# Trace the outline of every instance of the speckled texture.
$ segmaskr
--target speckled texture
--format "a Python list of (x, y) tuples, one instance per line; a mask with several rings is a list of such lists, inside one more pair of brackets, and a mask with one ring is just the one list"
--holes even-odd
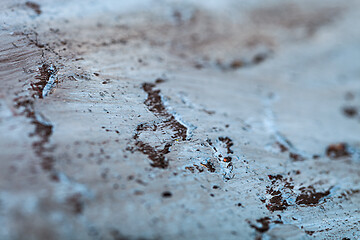
[[(360, 34), (356, 27), (360, 13), (360, 1), (266, 1), (127, 1), (5, 1), (1, 5), (0, 61), (0, 239), (272, 239), (360, 239)], [(43, 89), (50, 80), (49, 90), (43, 97)]]

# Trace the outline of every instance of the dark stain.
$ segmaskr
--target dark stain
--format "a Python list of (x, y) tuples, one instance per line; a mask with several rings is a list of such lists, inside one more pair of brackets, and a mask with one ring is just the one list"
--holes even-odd
[(203, 109), (200, 111), (202, 111), (208, 114), (209, 115), (214, 115), (215, 113), (215, 111)]
[(215, 68), (224, 72), (231, 71), (235, 71), (241, 69), (252, 67), (256, 66), (264, 62), (272, 56), (274, 50), (268, 49), (259, 52), (255, 52), (246, 56), (235, 56), (231, 58), (210, 58), (206, 56), (200, 59), (195, 60), (193, 64), (194, 68), (198, 69), (209, 68)]
[(172, 197), (172, 193), (168, 191), (166, 191), (162, 193), (162, 197), (164, 198), (168, 198)]
[(304, 157), (299, 154), (291, 152), (289, 154), (290, 159), (292, 159), (294, 161), (304, 161), (305, 159)]
[(263, 218), (258, 219), (255, 221), (261, 224), (261, 226), (260, 227), (256, 225), (249, 223), (252, 228), (253, 228), (257, 231), (261, 233), (263, 233), (269, 230), (270, 228), (270, 219), (269, 217), (265, 217)]
[(36, 14), (40, 15), (42, 13), (41, 8), (39, 4), (31, 1), (27, 1), (25, 4), (25, 5), (33, 10)]
[(340, 198), (345, 198), (343, 199), (348, 200), (354, 195), (360, 193), (360, 190), (358, 189), (350, 189), (348, 190), (347, 190), (344, 192), (339, 196), (337, 197)]
[(272, 52), (268, 51), (266, 52), (262, 52), (254, 54), (251, 59), (235, 59), (229, 62), (230, 63), (225, 63), (221, 60), (219, 58), (216, 62), (217, 66), (224, 71), (231, 70), (236, 70), (242, 68), (251, 67), (260, 64), (265, 61), (270, 57), (271, 53)]
[(268, 175), (268, 178), (272, 181), (273, 185), (276, 181), (277, 180), (283, 181), (281, 180), (283, 180), (283, 176), (279, 174), (275, 175)]
[(156, 84), (164, 83), (166, 81), (162, 78), (157, 78), (155, 81)]
[(42, 92), (47, 83), (48, 83), (50, 76), (56, 73), (56, 68), (55, 66), (53, 70), (49, 64), (44, 63), (39, 69), (39, 75), (38, 75), (35, 77), (38, 81), (34, 83), (31, 83), (32, 90), (36, 91), (35, 92), (34, 96), (38, 96), (39, 98), (43, 98), (43, 96)]
[(206, 164), (200, 163), (200, 165), (206, 168), (208, 168), (206, 169), (210, 172), (214, 172), (216, 171), (215, 167), (212, 162), (208, 161), (207, 160)]
[[(187, 128), (182, 124), (176, 120), (175, 116), (168, 112), (163, 102), (160, 94), (160, 90), (154, 89), (156, 85), (164, 82), (165, 80), (159, 78), (155, 80), (155, 83), (143, 83), (142, 88), (148, 95), (144, 103), (151, 112), (162, 120), (160, 123), (150, 124), (139, 124), (136, 129), (136, 132), (133, 138), (135, 141), (134, 147), (127, 148), (127, 150), (134, 151), (139, 151), (148, 156), (148, 158), (152, 161), (151, 166), (164, 169), (169, 166), (169, 162), (166, 158), (165, 155), (169, 153), (171, 147), (175, 141), (185, 141), (187, 137)], [(171, 140), (167, 140), (163, 148), (158, 147), (154, 147), (149, 143), (147, 143), (140, 139), (141, 133), (145, 131), (151, 131), (164, 130), (169, 128), (173, 133), (171, 137)], [(193, 169), (189, 168), (187, 169), (193, 172)]]
[(111, 39), (111, 40), (106, 42), (102, 42), (99, 44), (94, 44), (95, 47), (104, 46), (110, 46), (120, 44), (122, 45), (126, 45), (128, 43), (129, 39), (121, 38), (119, 39)]
[(156, 85), (152, 83), (143, 83), (142, 88), (148, 95), (148, 96), (144, 103), (147, 105), (149, 110), (157, 115), (163, 116), (167, 116), (168, 114), (164, 105), (161, 98), (160, 94), (160, 90), (154, 90), (154, 89)]
[(285, 152), (288, 151), (288, 148), (284, 145), (277, 141), (275, 144), (279, 146), (281, 152)]
[(228, 155), (229, 154), (233, 154), (233, 150), (232, 152), (231, 148), (233, 145), (233, 141), (228, 137), (219, 137), (218, 139), (226, 145)]
[(324, 192), (316, 192), (316, 191), (313, 186), (310, 186), (306, 188), (302, 188), (298, 189), (301, 190), (301, 194), (296, 198), (296, 204), (301, 205), (313, 206), (319, 203), (320, 200), (330, 194), (330, 191), (328, 190)]
[[(271, 195), (271, 199), (262, 201), (266, 204), (267, 209), (272, 212), (286, 210), (290, 206), (294, 204), (287, 200), (287, 198), (292, 198), (296, 199), (295, 204), (302, 206), (316, 206), (324, 198), (330, 194), (330, 189), (324, 192), (317, 192), (313, 186), (304, 187), (300, 188), (300, 194), (298, 194), (294, 189), (293, 179), (290, 177), (287, 178), (279, 174), (275, 175), (268, 175), (268, 177), (271, 182), (271, 186), (267, 186), (266, 193)], [(300, 174), (299, 172), (294, 174)]]
[(269, 194), (272, 195), (272, 196), (269, 201), (269, 202), (266, 206), (268, 210), (272, 212), (286, 210), (289, 205), (285, 199), (284, 200), (281, 191), (275, 190), (272, 188), (271, 188), (267, 190), (268, 195)]
[(43, 169), (46, 170), (50, 171), (53, 169), (54, 161), (53, 157), (48, 155), (47, 152), (49, 152), (51, 148), (46, 147), (46, 145), (49, 141), (53, 131), (53, 126), (49, 123), (41, 122), (35, 118), (32, 122), (35, 126), (35, 131), (30, 135), (33, 136), (37, 136), (40, 138), (38, 141), (34, 141), (32, 145), (36, 154), (41, 157), (42, 161), (41, 164)]
[(289, 158), (294, 161), (303, 161), (307, 158), (300, 153), (299, 152), (288, 139), (281, 135), (280, 135), (282, 139), (284, 142), (282, 143), (278, 141), (275, 142), (275, 143), (279, 148), (282, 153), (285, 152), (289, 151)]
[(276, 145), (280, 148), (280, 152), (285, 152), (289, 151), (289, 158), (294, 161), (302, 161), (306, 160), (306, 157), (301, 154), (293, 145), (289, 140), (283, 137), (284, 142), (285, 140), (286, 145), (281, 143), (278, 141), (275, 142)]
[(314, 231), (305, 231), (305, 233), (311, 236), (316, 232)]
[(40, 121), (35, 119), (32, 123), (35, 125), (35, 130), (32, 136), (35, 135), (39, 136), (42, 139), (41, 142), (43, 144), (49, 141), (49, 139), (52, 134), (53, 127), (52, 125), (47, 123), (41, 122)]
[(203, 168), (195, 164), (194, 163), (194, 167), (200, 172), (203, 172), (205, 170)]
[[(266, 206), (268, 210), (272, 212), (286, 210), (289, 205), (287, 201), (283, 198), (283, 193), (280, 191), (282, 187), (283, 188), (286, 189), (293, 189), (293, 185), (287, 181), (289, 180), (288, 179), (279, 174), (275, 175), (268, 175), (269, 180), (271, 180), (272, 187), (268, 186), (266, 192), (272, 196), (267, 202)], [(280, 190), (274, 190), (277, 185), (281, 185)]]
[(195, 62), (194, 65), (195, 68), (198, 69), (203, 69), (204, 67), (204, 65), (200, 63)]
[(353, 118), (357, 116), (358, 114), (358, 109), (356, 107), (350, 106), (346, 106), (348, 107), (344, 107), (342, 110), (344, 115), (350, 118)]
[(253, 57), (252, 64), (255, 65), (259, 64), (263, 62), (268, 58), (268, 54), (264, 53), (259, 53), (257, 54)]
[(148, 109), (156, 115), (164, 118), (163, 124), (164, 123), (166, 127), (170, 127), (171, 129), (175, 131), (173, 138), (181, 139), (181, 140), (185, 141), (187, 136), (187, 128), (175, 119), (175, 117), (171, 114), (167, 112), (166, 108), (163, 103), (160, 94), (160, 90), (154, 90), (155, 84), (149, 83), (144, 83), (142, 86), (143, 90), (148, 94), (148, 96), (144, 103), (148, 108)]
[(21, 114), (25, 115), (27, 118), (31, 119), (31, 123), (35, 126), (34, 132), (30, 133), (30, 137), (37, 137), (38, 139), (33, 142), (32, 146), (36, 155), (41, 158), (41, 165), (44, 170), (50, 171), (53, 169), (54, 161), (53, 157), (49, 154), (52, 149), (46, 146), (49, 141), (53, 131), (53, 127), (51, 123), (45, 122), (40, 114), (35, 112), (34, 105), (34, 100), (29, 98), (14, 98), (15, 104), (15, 108), (22, 110)]
[(195, 172), (195, 168), (191, 166), (187, 166), (186, 168), (185, 166), (185, 169), (191, 171), (189, 172), (193, 173)]
[(348, 144), (344, 143), (335, 143), (337, 144), (332, 144), (327, 147), (326, 151), (326, 155), (331, 158), (334, 159), (340, 158), (343, 157), (347, 157), (351, 155), (351, 154), (348, 149)]
[(74, 214), (81, 214), (83, 211), (84, 205), (84, 201), (83, 203), (82, 197), (80, 193), (77, 193), (67, 198), (66, 201), (71, 207)]
[(149, 144), (145, 143), (141, 141), (137, 141), (134, 145), (138, 148), (136, 149), (149, 157), (148, 158), (152, 161), (151, 166), (153, 167), (162, 168), (166, 168), (170, 165), (168, 161), (165, 157), (166, 154), (170, 152), (171, 143), (166, 144), (164, 148), (160, 150), (153, 147)]
[(235, 70), (244, 66), (245, 64), (243, 61), (239, 60), (233, 60), (230, 64), (230, 68)]
[(118, 231), (118, 230), (114, 229), (110, 231), (110, 234), (113, 238), (113, 240), (129, 240), (130, 238), (123, 235)]
[[(229, 180), (233, 178), (232, 172), (233, 168), (233, 162), (232, 164), (233, 157), (232, 157), (226, 154), (233, 154), (233, 150), (230, 148), (234, 145), (232, 140), (228, 137), (218, 137), (217, 145), (215, 146), (210, 138), (205, 140), (212, 149), (214, 153), (214, 157), (219, 161), (226, 164), (223, 167), (230, 169), (230, 173), (226, 174), (224, 174), (224, 179)], [(205, 167), (211, 172), (215, 172), (216, 170), (214, 165), (209, 161), (207, 161), (207, 164), (200, 164)], [(208, 165), (211, 164), (211, 166)]]
[(273, 220), (269, 217), (266, 217), (258, 219), (255, 221), (259, 224), (254, 224), (249, 221), (248, 220), (248, 224), (258, 232), (260, 233), (264, 233), (268, 231), (270, 229), (270, 225), (273, 224), (283, 224), (282, 220), (280, 215), (277, 216), (280, 216), (280, 219)]
[[(40, 74), (35, 77), (40, 81), (32, 85), (31, 83), (32, 89), (35, 93), (28, 97), (19, 97), (14, 99), (15, 104), (15, 108), (19, 110), (21, 115), (23, 115), (30, 119), (35, 128), (34, 132), (30, 133), (30, 137), (35, 137), (36, 139), (32, 145), (34, 152), (41, 160), (41, 165), (44, 170), (49, 171), (53, 171), (55, 159), (51, 155), (52, 147), (47, 146), (50, 141), (51, 136), (53, 132), (53, 125), (45, 119), (45, 117), (35, 111), (34, 104), (34, 100), (36, 96), (42, 97), (42, 90), (51, 74), (49, 70), (50, 65), (44, 64), (39, 68)], [(59, 180), (51, 176), (52, 180), (57, 181)]]

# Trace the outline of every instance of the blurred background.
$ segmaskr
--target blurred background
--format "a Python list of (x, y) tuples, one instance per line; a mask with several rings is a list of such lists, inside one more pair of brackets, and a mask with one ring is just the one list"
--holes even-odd
[(360, 169), (360, 34), (357, 25), (360, 14), (360, 0), (299, 1), (292, 0), (248, 1), (192, 1), (135, 0), (131, 1), (49, 0), (21, 1), (0, 0), (0, 224), (0, 239), (264, 239), (359, 239)]

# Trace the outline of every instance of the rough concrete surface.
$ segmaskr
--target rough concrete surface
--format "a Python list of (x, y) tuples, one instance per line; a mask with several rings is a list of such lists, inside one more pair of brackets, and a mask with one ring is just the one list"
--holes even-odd
[(94, 1), (46, 0), (27, 1), (1, 0), (0, 67), (0, 239), (258, 239), (360, 239), (360, 31), (358, 27), (360, 12), (360, 1), (351, 0), (305, 1), (256, 0), (196, 1), (145, 1)]

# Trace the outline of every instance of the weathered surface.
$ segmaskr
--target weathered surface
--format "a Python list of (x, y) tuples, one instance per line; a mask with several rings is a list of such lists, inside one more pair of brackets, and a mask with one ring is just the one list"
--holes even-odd
[(356, 27), (360, 13), (360, 1), (290, 1), (285, 4), (281, 1), (199, 1), (163, 2), (141, 0), (135, 1), (65, 1), (3, 1), (0, 11), (1, 20), (0, 47), (0, 213), (0, 239), (71, 239), (360, 239), (360, 217), (360, 32)]

